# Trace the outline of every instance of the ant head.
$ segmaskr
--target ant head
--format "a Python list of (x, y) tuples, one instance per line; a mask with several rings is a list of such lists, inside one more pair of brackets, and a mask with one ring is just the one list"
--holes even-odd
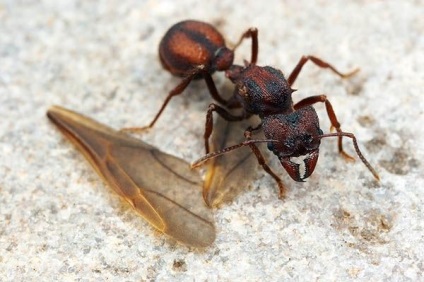
[[(319, 155), (320, 138), (319, 137), (322, 133), (316, 113), (313, 107), (309, 106), (300, 109), (289, 114), (285, 114), (271, 115), (264, 118), (263, 128), (266, 139), (279, 140), (276, 142), (269, 142), (268, 147), (279, 159), (282, 165), (294, 181), (302, 181), (310, 176), (314, 171)], [(292, 158), (302, 157), (304, 162), (298, 163), (293, 161)]]
[(227, 70), (233, 65), (234, 57), (234, 52), (226, 47), (221, 47), (215, 52), (214, 57), (212, 61), (212, 69), (220, 71)]

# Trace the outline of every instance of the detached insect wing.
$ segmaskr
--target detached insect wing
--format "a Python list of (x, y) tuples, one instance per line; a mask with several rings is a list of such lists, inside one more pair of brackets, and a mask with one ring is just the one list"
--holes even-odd
[(203, 202), (201, 193), (202, 183), (200, 176), (185, 161), (165, 153), (139, 140), (117, 131), (72, 111), (54, 105), (46, 114), (52, 122), (79, 148), (95, 169), (117, 193), (133, 206), (135, 210), (157, 229), (184, 244), (195, 247), (206, 247), (213, 243), (215, 236), (215, 229), (212, 219), (212, 212)]
[[(249, 148), (240, 148), (237, 154), (225, 154), (218, 158), (214, 158), (209, 162), (207, 167), (204, 185), (203, 194), (204, 199), (207, 205), (214, 207), (230, 202), (239, 194), (255, 179), (257, 171), (258, 164), (256, 159)], [(219, 117), (214, 126), (217, 129), (213, 131), (212, 140), (212, 151), (217, 151), (229, 146), (244, 141), (244, 131), (251, 123), (256, 124), (258, 119), (255, 116), (250, 119), (239, 122), (229, 122)]]

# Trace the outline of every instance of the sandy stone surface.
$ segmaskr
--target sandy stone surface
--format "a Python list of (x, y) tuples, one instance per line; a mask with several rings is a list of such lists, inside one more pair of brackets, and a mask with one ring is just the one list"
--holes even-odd
[[(424, 101), (422, 93), (424, 86), (424, 6), (421, 1), (243, 1), (243, 5), (230, 1), (88, 1), (16, 1), (0, 0), (0, 281), (32, 281), (41, 277), (46, 281), (134, 281), (147, 280), (170, 281), (298, 280), (345, 281), (419, 281), (424, 270), (423, 166), (424, 148)], [(249, 26), (259, 28), (260, 47), (259, 64), (273, 66), (289, 73), (303, 54), (315, 54), (345, 71), (359, 67), (361, 71), (352, 79), (344, 80), (311, 64), (306, 65), (295, 85), (294, 100), (324, 93), (329, 97), (345, 131), (355, 133), (363, 152), (380, 174), (381, 182), (377, 184), (361, 162), (349, 163), (337, 154), (335, 139), (322, 141), (320, 158), (314, 174), (304, 183), (294, 183), (273, 156), (268, 160), (289, 188), (286, 200), (277, 199), (277, 187), (273, 180), (259, 168), (255, 179), (234, 202), (214, 211), (218, 237), (211, 247), (201, 252), (180, 245), (158, 233), (110, 191), (82, 156), (47, 119), (45, 114), (50, 105), (56, 104), (78, 111), (115, 128), (145, 125), (151, 120), (169, 91), (180, 81), (164, 71), (159, 63), (157, 51), (158, 43), (168, 27), (180, 20), (189, 18), (207, 21), (218, 27), (232, 44)], [(172, 101), (152, 132), (139, 137), (165, 151), (191, 161), (202, 155), (204, 117), (206, 108), (211, 101), (204, 83), (195, 81), (182, 96)], [(231, 91), (232, 87), (221, 72), (214, 76), (220, 91)], [(316, 105), (322, 129), (328, 132), (329, 124), (323, 105)], [(249, 58), (249, 42), (237, 50), (236, 63)], [(352, 144), (346, 139), (346, 149), (354, 154)]]

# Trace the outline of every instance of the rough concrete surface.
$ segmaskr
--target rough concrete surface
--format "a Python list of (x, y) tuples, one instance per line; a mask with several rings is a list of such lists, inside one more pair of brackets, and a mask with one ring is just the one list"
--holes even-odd
[[(41, 278), (46, 281), (138, 281), (142, 280), (221, 281), (247, 280), (360, 281), (421, 281), (424, 268), (423, 166), (424, 148), (424, 101), (422, 92), (424, 88), (424, 6), (422, 1), (189, 1), (90, 1), (50, 0), (42, 1), (0, 0), (0, 281), (29, 281)], [(310, 95), (327, 94), (345, 131), (355, 133), (366, 156), (380, 173), (381, 182), (377, 184), (361, 162), (349, 163), (338, 155), (335, 140), (323, 140), (320, 158), (314, 173), (305, 183), (294, 183), (273, 157), (268, 160), (289, 188), (285, 201), (278, 200), (276, 184), (259, 167), (257, 177), (234, 202), (214, 211), (218, 237), (211, 247), (203, 251), (189, 249), (159, 234), (109, 190), (88, 163), (45, 117), (49, 105), (57, 104), (78, 111), (115, 128), (144, 125), (150, 121), (169, 91), (180, 81), (164, 71), (158, 61), (157, 46), (166, 29), (176, 22), (188, 18), (208, 21), (218, 27), (232, 44), (249, 26), (259, 28), (260, 47), (259, 64), (276, 66), (285, 73), (289, 73), (303, 54), (315, 54), (345, 71), (358, 67), (362, 70), (352, 79), (342, 80), (331, 73), (308, 63), (295, 84), (295, 101)], [(190, 162), (202, 155), (204, 116), (211, 99), (203, 82), (195, 82), (179, 97), (172, 101), (154, 129), (140, 138)], [(230, 91), (232, 86), (220, 72), (214, 75), (219, 90)], [(236, 63), (250, 57), (248, 41), (237, 50)], [(323, 105), (316, 105), (322, 127), (327, 132), (329, 124)], [(347, 139), (344, 146), (353, 154), (352, 144)]]

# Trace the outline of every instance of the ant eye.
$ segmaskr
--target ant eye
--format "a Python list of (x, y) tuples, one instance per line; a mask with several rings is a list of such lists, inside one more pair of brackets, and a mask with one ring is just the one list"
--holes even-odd
[(312, 143), (313, 139), (312, 135), (306, 135), (306, 140), (308, 143)]
[(268, 142), (267, 145), (268, 150), (272, 151), (273, 152), (275, 148), (274, 144), (272, 142)]
[(304, 135), (302, 139), (303, 143), (306, 148), (311, 149), (315, 147), (314, 144), (314, 139), (312, 135), (308, 134), (307, 134), (305, 135)]

